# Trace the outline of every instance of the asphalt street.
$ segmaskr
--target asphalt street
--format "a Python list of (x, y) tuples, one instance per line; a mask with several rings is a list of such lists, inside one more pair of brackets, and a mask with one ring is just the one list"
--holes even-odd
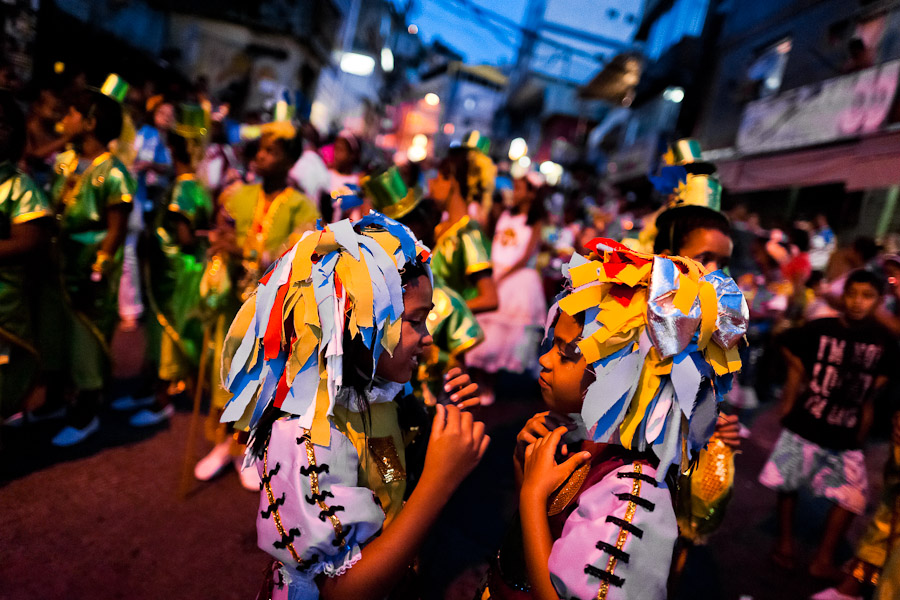
[[(189, 407), (183, 405), (168, 425), (148, 431), (129, 428), (126, 416), (104, 411), (101, 432), (75, 449), (53, 449), (48, 443), (59, 424), (48, 423), (3, 431), (4, 452), (0, 458), (0, 598), (6, 600), (60, 598), (76, 600), (205, 598), (250, 600), (255, 598), (269, 560), (255, 545), (256, 494), (243, 490), (233, 469), (208, 483), (190, 481), (191, 492), (185, 498), (178, 494), (190, 420)], [(801, 570), (790, 574), (773, 566), (767, 557), (774, 538), (774, 495), (755, 480), (778, 434), (778, 426), (771, 407), (764, 407), (752, 425), (752, 433), (738, 456), (735, 493), (723, 525), (706, 546), (695, 549), (687, 565), (685, 598), (746, 599), (804, 598), (826, 585), (805, 576), (802, 567), (817, 543), (827, 504), (810, 498), (802, 499), (798, 519)], [(530, 415), (540, 409), (534, 386), (514, 380), (500, 386), (505, 392), (494, 406), (478, 409), (493, 439), (491, 451), (451, 502), (420, 556), (420, 567), (429, 598), (469, 599), (516, 509), (510, 458), (516, 432)], [(870, 512), (881, 486), (881, 470), (888, 448), (883, 440), (869, 446), (868, 459), (871, 488)], [(198, 436), (189, 455), (200, 458), (207, 444)], [(857, 539), (865, 520), (856, 519), (849, 539)], [(848, 543), (842, 550), (847, 557), (852, 549)]]

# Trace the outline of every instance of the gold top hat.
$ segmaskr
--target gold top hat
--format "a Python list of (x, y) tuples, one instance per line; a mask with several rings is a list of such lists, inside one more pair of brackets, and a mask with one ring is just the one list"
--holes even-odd
[(178, 107), (177, 121), (175, 127), (175, 132), (183, 137), (194, 139), (204, 137), (208, 131), (208, 127), (209, 117), (202, 107), (196, 104), (181, 103)]
[(361, 178), (360, 186), (365, 194), (371, 201), (374, 209), (392, 219), (399, 219), (405, 216), (417, 206), (421, 199), (421, 195), (414, 190), (408, 189), (398, 169), (394, 166), (377, 175)]

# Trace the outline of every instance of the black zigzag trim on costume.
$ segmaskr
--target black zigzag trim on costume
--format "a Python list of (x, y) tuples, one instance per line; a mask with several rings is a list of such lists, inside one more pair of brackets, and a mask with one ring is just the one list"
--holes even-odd
[(270, 470), (269, 470), (268, 474), (261, 477), (261, 485), (270, 483), (272, 477), (278, 473), (280, 469), (280, 463), (276, 462), (275, 466)]
[(296, 567), (295, 567), (297, 571), (303, 573), (307, 571), (321, 561), (321, 556), (315, 553), (307, 559), (298, 563)]
[(320, 511), (319, 515), (319, 519), (324, 522), (327, 518), (332, 516), (338, 511), (343, 511), (344, 507), (340, 505), (335, 505)]
[(633, 502), (651, 512), (655, 509), (655, 504), (648, 500), (639, 496), (627, 492), (623, 493), (618, 493), (614, 494), (619, 500)]
[(336, 534), (335, 539), (331, 542), (333, 546), (337, 547), (342, 545), (345, 539), (350, 533), (354, 525), (348, 525), (347, 527), (343, 528), (340, 533)]
[(655, 478), (649, 475), (644, 473), (632, 472), (617, 472), (617, 478), (629, 478), (643, 481), (654, 486), (654, 487), (658, 487), (658, 483)]
[(276, 511), (278, 507), (284, 504), (285, 500), (285, 493), (283, 493), (280, 498), (275, 499), (274, 502), (270, 503), (268, 507), (265, 511), (261, 511), (261, 515), (263, 519), (268, 519), (274, 511)]
[(306, 495), (305, 498), (308, 504), (312, 505), (318, 502), (323, 501), (327, 498), (333, 498), (334, 496), (330, 491), (324, 491), (318, 494)]
[(621, 518), (610, 515), (606, 516), (606, 522), (612, 523), (624, 530), (632, 534), (638, 538), (642, 538), (643, 532), (639, 527)]
[(628, 553), (602, 540), (597, 542), (596, 548), (607, 553), (615, 558), (619, 561), (626, 563), (630, 562)]
[(616, 587), (622, 587), (625, 581), (624, 579), (606, 571), (599, 569), (589, 564), (585, 566), (584, 572), (597, 578), (607, 582)]
[(277, 549), (285, 549), (288, 544), (292, 543), (295, 537), (298, 537), (302, 534), (298, 528), (291, 528), (287, 533), (283, 534), (281, 541), (275, 542), (274, 541), (273, 546)]
[(307, 467), (301, 467), (300, 471), (303, 476), (308, 476), (312, 473), (320, 474), (324, 472), (329, 474), (329, 466), (323, 463), (322, 465), (315, 465)]

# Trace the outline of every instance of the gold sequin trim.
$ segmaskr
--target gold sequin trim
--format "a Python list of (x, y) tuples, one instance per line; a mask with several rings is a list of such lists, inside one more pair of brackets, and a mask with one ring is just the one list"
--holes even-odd
[[(634, 517), (637, 505), (634, 501), (629, 501), (624, 518), (627, 523), (631, 523)], [(623, 528), (620, 528), (616, 544), (617, 550), (622, 550), (628, 537), (628, 531)], [(609, 581), (602, 581), (597, 596), (597, 600), (605, 600), (609, 590)], [(631, 494), (640, 498), (641, 482), (639, 478), (634, 478), (632, 485)], [(614, 574), (617, 563), (615, 556), (610, 556), (605, 570), (610, 574)], [(637, 474), (642, 474), (642, 465), (639, 463), (634, 463), (633, 468), (633, 472)]]
[(368, 438), (368, 448), (373, 457), (383, 482), (387, 484), (400, 481), (406, 481), (407, 475), (402, 465), (395, 446), (392, 437), (388, 437)]
[[(266, 482), (264, 485), (268, 501), (270, 506), (276, 506), (273, 510), (273, 518), (277, 530), (284, 540), (286, 533), (282, 523), (272, 490), (269, 478), (269, 473), (267, 463), (268, 450), (266, 449), (264, 456), (264, 481)], [(288, 542), (286, 546), (294, 560), (300, 564), (303, 564), (292, 542)]]
[[(312, 495), (317, 498), (320, 493), (318, 474), (314, 468), (318, 466), (316, 460), (313, 444), (310, 439), (306, 436), (305, 443), (306, 453), (310, 469), (309, 475)], [(340, 521), (336, 515), (330, 514), (328, 517), (332, 524), (337, 539), (340, 539), (340, 547), (345, 547), (346, 539), (342, 536), (343, 529)], [(328, 507), (323, 500), (317, 500), (317, 504), (322, 511), (327, 511)]]
[(590, 464), (588, 463), (576, 470), (567, 480), (554, 496), (548, 510), (548, 516), (554, 516), (562, 512), (582, 486), (590, 469)]

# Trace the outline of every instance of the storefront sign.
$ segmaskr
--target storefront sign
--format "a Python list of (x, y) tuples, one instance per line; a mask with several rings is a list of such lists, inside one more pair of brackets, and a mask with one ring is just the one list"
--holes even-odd
[(851, 74), (794, 89), (775, 96), (754, 101), (745, 107), (737, 138), (737, 147), (743, 154), (759, 153), (826, 143), (877, 131), (883, 126), (891, 108), (897, 88), (900, 59)]

